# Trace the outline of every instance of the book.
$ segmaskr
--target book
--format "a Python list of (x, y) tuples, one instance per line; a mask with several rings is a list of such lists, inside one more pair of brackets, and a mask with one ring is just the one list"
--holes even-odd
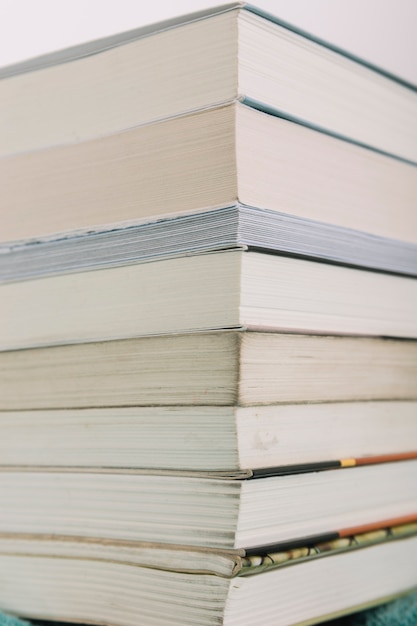
[(378, 335), (417, 338), (417, 281), (410, 277), (398, 276), (248, 251), (222, 251), (216, 253), (177, 258), (100, 270), (0, 285), (0, 315), (3, 321), (0, 331), (0, 349), (4, 350), (78, 342), (88, 342), (149, 335), (232, 328), (240, 329), (334, 334)]
[[(290, 549), (284, 547), (274, 553), (247, 556), (226, 551), (215, 551), (144, 545), (131, 542), (110, 542), (64, 538), (0, 536), (0, 572), (3, 582), (0, 592), (0, 604), (11, 613), (33, 618), (80, 622), (111, 623), (117, 626), (136, 626), (138, 618), (156, 626), (168, 624), (209, 626), (214, 620), (227, 626), (234, 624), (288, 626), (298, 624), (311, 624), (388, 600), (415, 587), (415, 560), (417, 553), (416, 524), (405, 524), (390, 528)], [(387, 576), (387, 562), (390, 566)]]
[(88, 43), (24, 62), (1, 70), (0, 96), (6, 110), (0, 143), (4, 154), (29, 151), (88, 139), (164, 118), (238, 99), (272, 109), (281, 115), (415, 162), (417, 158), (415, 119), (417, 112), (417, 97), (415, 87), (301, 31), (246, 3), (234, 3)]
[(227, 331), (171, 335), (0, 352), (0, 411), (13, 410), (168, 405), (220, 406), (229, 405), (251, 406), (260, 404), (384, 400), (417, 400), (417, 341), (397, 339)]
[(249, 473), (254, 470), (299, 464), (318, 464), (338, 467), (339, 459), (357, 457), (374, 459), (379, 456), (407, 453), (417, 440), (417, 401), (385, 401), (308, 403), (245, 407), (227, 406), (164, 406), (33, 410), (0, 412), (0, 461), (2, 466), (139, 468), (157, 470), (226, 472)]
[[(39, 238), (76, 231), (95, 231), (145, 221), (228, 206), (238, 201), (243, 204), (366, 232), (378, 236), (417, 244), (417, 220), (415, 212), (417, 189), (415, 166), (238, 103), (234, 103), (84, 141), (6, 156), (0, 160), (1, 201), (4, 207), (0, 242), (4, 243)], [(391, 118), (398, 119), (398, 111), (394, 110)]]
[(417, 458), (407, 460), (335, 469), (247, 478), (220, 478), (204, 474), (200, 476), (186, 476), (170, 473), (82, 468), (78, 469), (0, 468), (0, 494), (3, 509), (0, 521), (0, 533), (63, 535), (187, 545), (225, 549), (256, 549), (285, 541), (303, 540), (310, 536), (338, 531), (343, 528), (375, 523), (385, 519), (416, 515), (416, 482)]
[(0, 282), (10, 282), (126, 265), (180, 256), (231, 249), (240, 249), (279, 254), (362, 268), (417, 277), (417, 244), (384, 237), (380, 237), (364, 232), (297, 217), (279, 212), (236, 204), (229, 207), (171, 218), (161, 219), (124, 228), (117, 228), (96, 232), (68, 234), (63, 238), (46, 237), (39, 240), (0, 245)]

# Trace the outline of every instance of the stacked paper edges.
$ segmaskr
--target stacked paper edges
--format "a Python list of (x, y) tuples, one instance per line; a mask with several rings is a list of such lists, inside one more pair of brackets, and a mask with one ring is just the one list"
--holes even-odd
[(0, 175), (3, 212), (0, 251), (0, 495), (3, 510), (0, 520), (0, 609), (22, 617), (126, 626), (179, 624), (271, 625), (309, 624), (387, 600), (416, 587), (417, 529), (417, 311), (416, 132), (417, 96), (414, 87), (316, 40), (247, 4), (236, 3), (42, 57), (0, 71), (2, 110)]

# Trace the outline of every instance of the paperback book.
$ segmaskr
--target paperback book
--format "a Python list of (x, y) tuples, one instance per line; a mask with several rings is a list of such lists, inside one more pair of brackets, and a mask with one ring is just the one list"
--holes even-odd
[(374, 272), (255, 252), (231, 250), (119, 267), (0, 285), (0, 315), (3, 321), (0, 331), (0, 351), (60, 344), (86, 342), (164, 334), (229, 329), (240, 329), (288, 332), (417, 338), (417, 282), (414, 278)]
[[(371, 529), (357, 529), (342, 538), (318, 537), (316, 543), (294, 546), (276, 546), (276, 552), (247, 555), (243, 553), (140, 544), (129, 542), (110, 542), (57, 537), (1, 535), (0, 540), (0, 574), (4, 580), (0, 592), (0, 601), (6, 611), (24, 616), (63, 621), (109, 623), (119, 626), (136, 626), (139, 619), (155, 626), (175, 625), (210, 626), (214, 620), (226, 626), (239, 624), (269, 626), (272, 622), (278, 626), (311, 624), (391, 599), (415, 587), (414, 564), (417, 557), (416, 523), (409, 522), (385, 528)], [(390, 576), (386, 574), (390, 563)]]
[(359, 337), (224, 331), (212, 333), (184, 334), (1, 352), (0, 357), (0, 411), (51, 409), (138, 406), (208, 406), (248, 406), (287, 403), (389, 400), (417, 400), (417, 342), (408, 340)]

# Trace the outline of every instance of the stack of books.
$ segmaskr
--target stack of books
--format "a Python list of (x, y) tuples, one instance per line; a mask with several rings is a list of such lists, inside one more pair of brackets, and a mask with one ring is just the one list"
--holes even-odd
[(122, 626), (235, 624), (253, 626), (309, 624), (385, 600), (417, 587), (417, 218), (415, 210), (417, 195), (417, 94), (414, 88), (248, 5), (236, 3), (48, 55), (2, 70), (0, 77), (1, 118), (0, 377), (0, 609), (24, 617)]

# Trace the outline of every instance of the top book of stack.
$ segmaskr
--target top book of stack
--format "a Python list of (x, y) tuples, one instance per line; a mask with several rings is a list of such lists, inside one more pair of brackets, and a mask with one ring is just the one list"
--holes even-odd
[(7, 111), (1, 130), (0, 142), (2, 155), (85, 140), (173, 116), (238, 100), (263, 110), (272, 110), (282, 116), (412, 162), (417, 162), (417, 94), (413, 86), (316, 39), (246, 3), (234, 3), (81, 45), (33, 59), (1, 70), (1, 98)]

